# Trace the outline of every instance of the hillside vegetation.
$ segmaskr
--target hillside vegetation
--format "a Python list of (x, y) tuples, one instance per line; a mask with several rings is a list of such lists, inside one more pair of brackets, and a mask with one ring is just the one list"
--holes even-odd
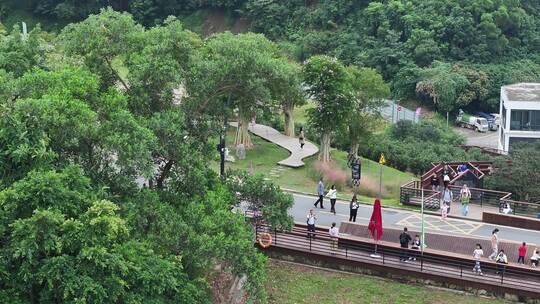
[[(180, 16), (194, 29), (207, 34), (228, 29), (235, 31), (246, 29), (264, 34), (269, 38), (276, 41), (295, 59), (302, 61), (316, 54), (325, 54), (337, 57), (347, 64), (376, 68), (392, 86), (394, 97), (404, 99), (411, 98), (423, 100), (426, 104), (442, 111), (456, 111), (459, 107), (490, 111), (498, 109), (499, 87), (504, 84), (528, 81), (540, 81), (540, 2), (533, 0), (394, 0), (390, 1), (322, 0), (218, 0), (214, 1), (178, 0), (124, 0), (75, 2), (66, 0), (20, 1), (9, 0), (0, 7), (0, 20), (7, 18), (13, 10), (24, 11), (54, 24), (80, 20), (106, 6), (130, 12), (136, 20), (148, 26), (159, 23), (170, 15)], [(223, 11), (213, 15), (207, 11)]]

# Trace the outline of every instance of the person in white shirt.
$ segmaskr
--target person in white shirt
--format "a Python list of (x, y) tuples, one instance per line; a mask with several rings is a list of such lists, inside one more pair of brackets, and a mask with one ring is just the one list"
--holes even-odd
[(354, 222), (356, 221), (357, 213), (359, 207), (357, 199), (356, 194), (354, 194), (351, 200), (350, 205), (350, 213), (349, 222)]
[(512, 210), (509, 204), (505, 202), (503, 207), (502, 212), (505, 214), (509, 214), (513, 211)]
[(498, 253), (498, 244), (499, 242), (497, 233), (500, 231), (497, 228), (492, 231), (491, 244), (492, 249), (492, 253), (489, 257), (489, 259), (493, 260), (497, 257)]
[(482, 271), (481, 270), (480, 260), (483, 255), (483, 251), (481, 246), (480, 244), (476, 244), (476, 248), (473, 252), (473, 257), (475, 260), (475, 265), (473, 269), (473, 272), (477, 273), (475, 274), (483, 275)]
[(442, 195), (443, 204), (446, 203), (447, 207), (447, 214), (450, 214), (451, 202), (452, 204), (453, 198), (453, 192), (447, 187), (445, 187)]
[(333, 212), (335, 216), (336, 213), (335, 208), (335, 207), (337, 196), (337, 191), (335, 187), (335, 185), (332, 185), (326, 196), (330, 198), (331, 208), (330, 212)]
[(336, 227), (336, 223), (332, 223), (331, 227), (329, 230), (329, 234), (331, 241), (331, 246), (332, 254), (335, 254), (335, 252), (338, 246), (339, 229)]
[(315, 237), (315, 226), (316, 216), (313, 211), (313, 209), (310, 209), (310, 211), (307, 216), (307, 228), (308, 230), (307, 235), (308, 239), (310, 237)]
[(537, 267), (540, 259), (540, 254), (537, 248), (535, 248), (532, 255), (530, 259), (531, 261), (531, 266), (533, 267)]

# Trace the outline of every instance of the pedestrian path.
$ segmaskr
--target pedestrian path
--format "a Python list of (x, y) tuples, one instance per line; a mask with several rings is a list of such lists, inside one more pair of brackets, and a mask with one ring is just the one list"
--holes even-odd
[[(515, 242), (521, 242), (525, 241), (529, 244), (534, 244), (540, 247), (540, 233), (539, 231), (489, 224), (476, 221), (454, 218), (449, 218), (442, 220), (440, 216), (428, 215), (424, 215), (424, 225), (426, 232), (450, 235), (475, 237), (487, 239), (491, 236), (492, 230), (496, 228), (500, 230), (499, 235), (500, 239)], [(330, 206), (330, 201), (325, 197), (324, 204), (325, 209), (315, 208), (313, 204), (317, 198), (313, 196), (298, 194), (293, 194), (294, 203), (289, 213), (297, 223), (305, 223), (306, 215), (313, 208), (317, 216), (317, 225), (329, 227), (334, 221), (339, 227), (341, 222), (346, 222), (349, 218), (349, 202), (338, 200), (336, 204), (336, 215), (329, 212)], [(383, 227), (403, 229), (403, 227), (408, 227), (412, 229), (419, 230), (421, 226), (421, 216), (418, 212), (399, 209), (387, 208), (382, 208), (382, 213)], [(365, 225), (369, 224), (370, 217), (373, 209), (371, 205), (367, 205), (361, 204), (358, 210), (356, 222)]]
[[(306, 140), (304, 146), (301, 150), (298, 138), (286, 136), (275, 129), (264, 125), (250, 123), (248, 129), (252, 133), (266, 140), (276, 144), (286, 149), (291, 153), (288, 158), (285, 159), (278, 162), (279, 165), (295, 168), (303, 167), (305, 164), (302, 159), (309, 157), (318, 153), (318, 148), (312, 143)], [(230, 125), (237, 128), (237, 122), (231, 122)]]

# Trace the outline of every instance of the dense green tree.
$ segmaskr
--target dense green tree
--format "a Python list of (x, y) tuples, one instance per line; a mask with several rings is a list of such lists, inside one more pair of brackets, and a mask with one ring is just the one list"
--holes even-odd
[(357, 155), (359, 149), (360, 141), (371, 133), (373, 129), (376, 115), (380, 107), (384, 105), (384, 99), (390, 95), (390, 88), (384, 81), (382, 77), (376, 70), (368, 68), (364, 68), (348, 67), (347, 70), (354, 100), (351, 114), (347, 123), (348, 132), (351, 145), (350, 150), (350, 154)]
[(0, 32), (0, 69), (13, 74), (14, 77), (19, 77), (36, 66), (43, 66), (46, 54), (47, 47), (41, 36), (42, 32), (39, 26), (38, 26), (33, 29), (26, 35), (23, 34), (18, 26), (14, 26), (14, 27), (9, 34), (7, 34)]
[(33, 171), (26, 177), (0, 192), (0, 207), (2, 211), (0, 236), (3, 245), (0, 251), (1, 258), (2, 280), (0, 284), (2, 300), (12, 303), (19, 301), (26, 303), (69, 303), (83, 301), (90, 303), (100, 303), (140, 301), (158, 303), (199, 303), (207, 301), (202, 282), (189, 279), (183, 268), (180, 257), (170, 253), (165, 254), (156, 252), (144, 242), (130, 239), (130, 226), (118, 213), (119, 207), (112, 202), (98, 199), (105, 193), (92, 188), (90, 180), (82, 175), (82, 171), (74, 166), (62, 171)]
[(306, 99), (303, 90), (301, 80), (302, 77), (301, 72), (301, 67), (296, 64), (284, 61), (281, 65), (277, 67), (276, 79), (272, 82), (274, 86), (272, 89), (274, 97), (281, 105), (284, 116), (284, 131), (285, 135), (293, 137), (295, 136), (294, 108), (306, 104)]
[(46, 164), (64, 164), (75, 162), (81, 165), (97, 180), (106, 180), (110, 182), (109, 186), (126, 187), (138, 176), (148, 176), (153, 169), (149, 151), (155, 142), (155, 136), (126, 109), (127, 105), (124, 98), (114, 90), (99, 92), (100, 85), (95, 76), (84, 69), (68, 67), (59, 71), (48, 72), (37, 70), (27, 74), (18, 80), (17, 87), (20, 96), (13, 102), (7, 102), (2, 105), (5, 110), (0, 118), (2, 129), (0, 136), (3, 151), (0, 155), (2, 159), (2, 182), (9, 182), (19, 178), (31, 170)]
[(337, 59), (326, 56), (313, 56), (304, 65), (303, 72), (308, 94), (316, 103), (316, 107), (312, 109), (308, 112), (310, 124), (317, 133), (320, 139), (320, 147), (319, 160), (326, 162), (330, 161), (330, 148), (332, 136), (334, 132), (342, 130), (345, 125), (353, 107), (353, 98), (350, 85), (349, 76), (345, 67)]
[(140, 36), (143, 31), (143, 27), (137, 24), (129, 14), (116, 12), (109, 8), (102, 10), (100, 14), (96, 15), (91, 15), (85, 20), (79, 23), (70, 24), (63, 29), (59, 39), (61, 44), (67, 55), (80, 57), (84, 60), (84, 64), (94, 73), (100, 76), (102, 83), (105, 87), (115, 86), (117, 82), (125, 91), (129, 90), (129, 86), (121, 76), (118, 68), (112, 63), (117, 57), (128, 54), (141, 42)]
[(514, 199), (532, 202), (540, 202), (540, 178), (539, 174), (540, 166), (540, 155), (539, 144), (517, 146), (508, 157), (500, 159), (494, 163), (495, 170), (492, 176), (488, 178), (487, 183), (490, 187), (504, 191), (512, 192)]
[(223, 121), (225, 117), (231, 115), (232, 109), (237, 110), (238, 126), (234, 141), (235, 145), (241, 144), (250, 149), (252, 145), (247, 126), (258, 111), (267, 111), (278, 106), (276, 98), (284, 97), (280, 91), (282, 86), (292, 85), (295, 89), (298, 83), (289, 83), (285, 77), (291, 74), (281, 74), (288, 60), (280, 53), (275, 44), (271, 42), (261, 35), (251, 33), (234, 35), (230, 31), (210, 37), (201, 51), (201, 57), (198, 61), (198, 66), (194, 67), (193, 76), (187, 87), (195, 102), (196, 114), (204, 110), (208, 113), (213, 113)]
[(430, 97), (437, 108), (443, 111), (448, 112), (455, 110), (460, 107), (466, 106), (473, 101), (484, 98), (487, 93), (486, 87), (488, 79), (486, 74), (480, 71), (470, 69), (457, 65), (452, 66), (451, 64), (437, 62), (431, 67), (423, 70), (421, 73), (422, 80), (418, 82), (416, 88), (417, 92), (424, 94)]

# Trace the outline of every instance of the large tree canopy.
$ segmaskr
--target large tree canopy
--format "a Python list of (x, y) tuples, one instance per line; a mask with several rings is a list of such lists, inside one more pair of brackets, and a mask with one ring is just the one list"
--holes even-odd
[(320, 136), (320, 147), (319, 160), (327, 163), (330, 159), (330, 152), (331, 138), (333, 133), (341, 130), (345, 126), (353, 108), (353, 101), (354, 97), (352, 94), (350, 78), (345, 68), (337, 59), (326, 56), (313, 56), (305, 63), (303, 72), (308, 94), (316, 103), (316, 107), (309, 110), (309, 122)]
[[(0, 303), (210, 303), (214, 290), (210, 288), (211, 279), (222, 272), (245, 278), (245, 290), (249, 299), (264, 302), (265, 257), (253, 246), (253, 234), (242, 213), (231, 207), (240, 206), (238, 197), (253, 198), (262, 193), (270, 200), (258, 202), (268, 223), (287, 229), (292, 223), (286, 212), (293, 202), (290, 196), (261, 178), (242, 176), (246, 186), (240, 188), (219, 178), (209, 165), (215, 157), (210, 147), (218, 132), (212, 128), (216, 116), (195, 114), (191, 105), (206, 102), (204, 91), (189, 90), (186, 103), (174, 99), (173, 89), (187, 88), (208, 53), (199, 37), (185, 29), (173, 17), (160, 26), (146, 29), (134, 22), (130, 15), (115, 12), (109, 9), (82, 22), (68, 26), (51, 47), (52, 56), (28, 61), (17, 70), (6, 64), (0, 68)], [(258, 45), (264, 38), (255, 35), (244, 39), (245, 47), (259, 46), (250, 50), (258, 61), (260, 79), (248, 88), (264, 87), (257, 94), (272, 102), (279, 75), (272, 74), (274, 65), (284, 62), (270, 42)], [(238, 96), (251, 96), (244, 86), (233, 91)], [(0, 57), (13, 52), (14, 45), (0, 49)], [(213, 83), (212, 75), (206, 75), (209, 83)], [(229, 41), (240, 39), (231, 35)]]

